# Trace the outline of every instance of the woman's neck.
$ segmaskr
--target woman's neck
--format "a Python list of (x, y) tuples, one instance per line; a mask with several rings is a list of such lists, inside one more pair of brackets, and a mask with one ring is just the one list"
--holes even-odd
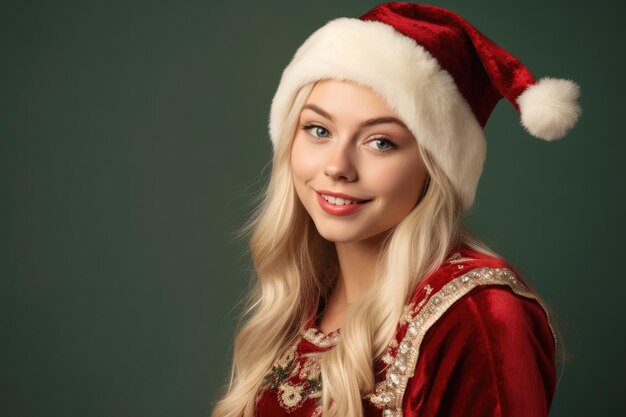
[(373, 285), (375, 277), (374, 275), (377, 260), (379, 256), (381, 244), (380, 239), (375, 240), (367, 240), (354, 243), (336, 243), (335, 245), (339, 264), (339, 273), (337, 279), (337, 283), (333, 292), (333, 299), (340, 303), (352, 303), (357, 300)]
[(379, 256), (382, 239), (371, 238), (367, 240), (354, 243), (335, 243), (335, 247), (339, 265), (339, 270), (336, 284), (328, 298), (324, 309), (319, 320), (319, 328), (327, 335), (343, 326), (345, 315), (352, 303), (359, 299), (374, 284), (376, 263)]

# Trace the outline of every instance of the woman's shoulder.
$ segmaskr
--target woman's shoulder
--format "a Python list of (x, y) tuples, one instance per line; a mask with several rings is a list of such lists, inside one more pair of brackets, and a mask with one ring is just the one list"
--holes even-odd
[[(511, 325), (521, 322), (529, 318), (527, 311), (529, 306), (533, 306), (534, 312), (539, 314), (552, 331), (552, 324), (547, 307), (541, 298), (507, 260), (494, 256), (479, 252), (462, 245), (444, 261), (441, 266), (422, 281), (414, 291), (406, 308), (408, 314), (402, 319), (407, 325), (408, 334), (421, 323), (435, 325), (443, 316), (453, 316), (452, 310), (463, 311), (462, 317), (479, 319), (484, 322), (495, 321), (501, 322), (509, 321)], [(468, 309), (474, 313), (469, 316)]]
[[(450, 255), (444, 263), (418, 285), (402, 317), (396, 337), (383, 357), (385, 379), (376, 386), (376, 393), (369, 397), (382, 408), (398, 411), (407, 406), (406, 401), (418, 402), (419, 408), (434, 406), (441, 403), (428, 395), (429, 390), (437, 390), (438, 378), (447, 378), (448, 394), (456, 397), (443, 400), (462, 401), (468, 389), (461, 380), (454, 382), (459, 376), (491, 384), (493, 389), (484, 391), (496, 394), (502, 381), (513, 383), (521, 381), (507, 381), (515, 374), (524, 384), (529, 381), (541, 382), (540, 387), (546, 387), (532, 394), (537, 398), (523, 400), (537, 403), (552, 397), (554, 381), (554, 356), (555, 338), (547, 309), (541, 300), (512, 267), (504, 260), (463, 247)], [(502, 398), (504, 408), (517, 407), (519, 398)]]
[(502, 258), (480, 252), (465, 246), (459, 246), (449, 254), (448, 258), (434, 271), (427, 276), (417, 285), (410, 298), (409, 305), (417, 305), (429, 298), (433, 298), (435, 304), (443, 303), (443, 301), (447, 301), (446, 305), (450, 305), (455, 301), (474, 290), (487, 286), (498, 286), (507, 287), (515, 294), (532, 298), (539, 298), (523, 278), (508, 261)]

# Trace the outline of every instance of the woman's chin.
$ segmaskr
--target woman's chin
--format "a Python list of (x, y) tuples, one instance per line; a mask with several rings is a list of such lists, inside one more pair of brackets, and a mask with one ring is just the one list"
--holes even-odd
[(317, 227), (318, 233), (326, 240), (335, 243), (341, 243), (345, 244), (352, 243), (356, 243), (368, 240), (377, 236), (381, 235), (380, 231), (371, 230), (371, 231), (359, 229), (352, 227), (344, 227), (338, 226), (332, 227), (329, 226), (325, 227)]
[(329, 228), (318, 228), (318, 233), (326, 240), (335, 243), (355, 243), (364, 239), (362, 235), (356, 231), (348, 231)]

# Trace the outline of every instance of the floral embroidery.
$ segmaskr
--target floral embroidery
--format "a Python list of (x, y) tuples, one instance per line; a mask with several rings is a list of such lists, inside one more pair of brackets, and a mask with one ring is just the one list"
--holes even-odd
[(302, 358), (297, 353), (297, 344), (294, 344), (282, 354), (273, 366), (271, 371), (265, 377), (265, 388), (277, 389), (278, 400), (282, 407), (290, 411), (298, 407), (308, 398), (316, 399), (321, 397), (322, 384), (321, 383), (321, 369), (318, 358), (314, 357), (308, 357), (301, 363)]
[(293, 408), (300, 404), (302, 397), (303, 391), (303, 387), (299, 385), (293, 385), (289, 383), (284, 383), (279, 386), (279, 397), (284, 408)]
[(277, 362), (273, 365), (272, 369), (265, 377), (265, 383), (269, 385), (272, 388), (277, 388), (287, 379), (296, 373), (299, 368), (299, 364), (296, 361), (296, 345), (294, 344), (281, 355)]
[(519, 281), (513, 272), (506, 268), (492, 268), (485, 267), (472, 270), (456, 278), (445, 285), (438, 291), (410, 321), (406, 334), (399, 344), (397, 353), (392, 363), (387, 370), (385, 379), (376, 384), (374, 391), (365, 396), (371, 403), (382, 409), (384, 417), (401, 417), (403, 396), (409, 379), (413, 376), (418, 358), (421, 343), (426, 333), (448, 309), (453, 304), (470, 291), (480, 285), (505, 285), (518, 295), (533, 299), (540, 303), (546, 313), (549, 325), (556, 340), (550, 317), (544, 304), (535, 294)]

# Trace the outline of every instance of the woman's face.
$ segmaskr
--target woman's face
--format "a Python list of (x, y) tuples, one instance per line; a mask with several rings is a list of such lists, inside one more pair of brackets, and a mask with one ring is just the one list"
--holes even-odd
[(385, 232), (398, 224), (416, 205), (425, 182), (426, 171), (420, 156), (415, 138), (381, 97), (368, 88), (347, 81), (325, 80), (316, 83), (301, 113), (291, 152), (291, 165), (296, 191), (302, 203), (313, 220), (319, 233), (326, 239), (338, 243), (350, 243), (383, 236)]

